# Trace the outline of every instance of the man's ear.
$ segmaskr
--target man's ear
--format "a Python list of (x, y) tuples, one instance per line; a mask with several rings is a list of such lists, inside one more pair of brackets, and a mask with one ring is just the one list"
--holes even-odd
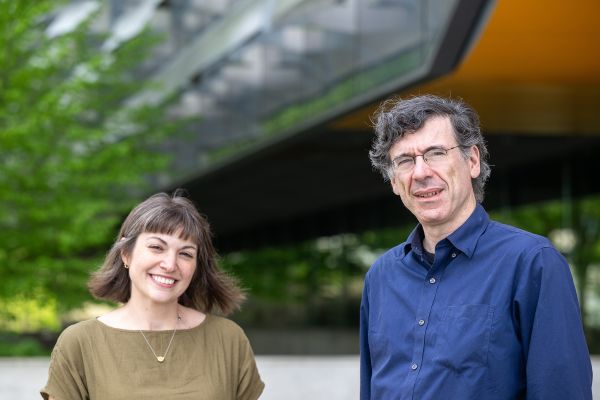
[(476, 146), (472, 146), (470, 150), (469, 157), (468, 162), (469, 160), (470, 172), (471, 178), (473, 179), (477, 178), (480, 174), (481, 169), (480, 162), (480, 155), (479, 148)]
[(390, 183), (392, 188), (393, 193), (399, 196), (400, 194), (400, 185), (396, 180), (394, 176), (393, 175), (390, 179)]

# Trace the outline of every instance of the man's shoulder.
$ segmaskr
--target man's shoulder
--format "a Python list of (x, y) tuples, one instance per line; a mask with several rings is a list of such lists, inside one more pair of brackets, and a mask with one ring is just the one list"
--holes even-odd
[(368, 272), (369, 275), (380, 269), (385, 268), (388, 266), (396, 263), (398, 259), (404, 256), (405, 247), (408, 242), (403, 242), (383, 252), (373, 263)]
[(499, 243), (505, 243), (517, 248), (530, 249), (549, 247), (553, 247), (549, 239), (545, 237), (517, 227), (496, 221), (491, 220), (485, 234), (493, 236)]

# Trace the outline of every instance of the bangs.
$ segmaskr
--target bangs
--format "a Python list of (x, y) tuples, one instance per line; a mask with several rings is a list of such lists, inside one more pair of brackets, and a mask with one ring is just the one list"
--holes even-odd
[(192, 241), (199, 244), (203, 241), (200, 227), (204, 224), (197, 220), (196, 216), (192, 214), (182, 207), (176, 208), (164, 209), (161, 210), (157, 209), (155, 213), (147, 218), (146, 223), (142, 228), (142, 232), (160, 233), (170, 235), (178, 234), (180, 239)]

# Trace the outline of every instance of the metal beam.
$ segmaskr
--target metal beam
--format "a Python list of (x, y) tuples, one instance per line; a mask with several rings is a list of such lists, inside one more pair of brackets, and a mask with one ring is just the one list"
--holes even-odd
[(159, 83), (160, 88), (146, 90), (129, 100), (130, 105), (136, 106), (143, 104), (155, 105), (170, 95), (178, 91), (188, 84), (192, 77), (223, 59), (252, 38), (270, 27), (272, 23), (300, 4), (303, 0), (248, 0), (237, 3), (223, 18), (177, 53), (176, 57), (149, 80)]

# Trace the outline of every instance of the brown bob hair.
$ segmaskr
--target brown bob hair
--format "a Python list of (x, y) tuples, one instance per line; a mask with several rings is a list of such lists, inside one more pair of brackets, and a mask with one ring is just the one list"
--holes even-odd
[(91, 294), (99, 299), (126, 303), (131, 297), (131, 282), (121, 256), (131, 254), (139, 235), (143, 233), (158, 233), (171, 235), (179, 232), (182, 239), (193, 241), (198, 247), (196, 268), (190, 284), (178, 301), (182, 305), (208, 313), (217, 310), (226, 315), (238, 309), (245, 298), (244, 292), (239, 287), (236, 280), (219, 269), (217, 263), (218, 255), (212, 243), (212, 236), (208, 222), (198, 211), (192, 201), (185, 197), (183, 189), (177, 189), (171, 196), (166, 193), (156, 193), (135, 207), (129, 214), (123, 223), (116, 239), (99, 270), (93, 273), (88, 285)]

